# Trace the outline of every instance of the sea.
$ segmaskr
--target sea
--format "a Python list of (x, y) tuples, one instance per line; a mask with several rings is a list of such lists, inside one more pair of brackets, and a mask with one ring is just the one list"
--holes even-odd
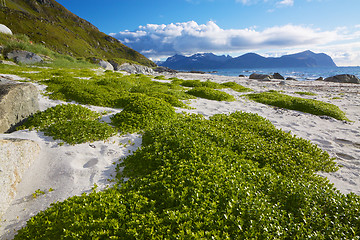
[(320, 77), (324, 78), (341, 74), (349, 74), (354, 75), (360, 78), (360, 66), (356, 67), (324, 67), (302, 68), (255, 68), (233, 69), (206, 69), (201, 71), (212, 73), (210, 74), (229, 76), (238, 76), (240, 75), (249, 76), (253, 73), (266, 74), (280, 73), (284, 78), (290, 77), (294, 78), (300, 81), (312, 81), (317, 79)]

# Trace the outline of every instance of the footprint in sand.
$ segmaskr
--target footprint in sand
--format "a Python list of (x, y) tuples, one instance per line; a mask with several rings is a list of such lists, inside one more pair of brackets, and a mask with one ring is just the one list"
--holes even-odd
[(82, 166), (84, 167), (82, 168), (90, 168), (97, 164), (98, 163), (98, 159), (96, 158), (94, 158), (90, 160)]
[(344, 153), (338, 153), (340, 152), (336, 153), (336, 155), (340, 158), (347, 160), (354, 160), (355, 158), (354, 157)]
[(360, 148), (360, 143), (356, 143), (349, 140), (343, 139), (335, 138), (335, 142), (339, 143), (337, 144), (351, 145), (357, 148)]

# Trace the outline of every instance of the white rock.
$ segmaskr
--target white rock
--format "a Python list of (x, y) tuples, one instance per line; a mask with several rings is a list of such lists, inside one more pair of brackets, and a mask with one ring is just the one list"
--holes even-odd
[(0, 24), (0, 32), (3, 33), (12, 35), (13, 34), (11, 30), (6, 26), (2, 24)]

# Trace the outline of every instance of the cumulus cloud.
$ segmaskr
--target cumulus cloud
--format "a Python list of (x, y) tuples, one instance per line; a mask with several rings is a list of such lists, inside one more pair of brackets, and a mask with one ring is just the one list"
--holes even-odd
[(110, 34), (128, 46), (151, 58), (158, 58), (170, 56), (177, 54), (191, 54), (201, 52), (227, 53), (246, 50), (253, 50), (269, 48), (282, 48), (308, 46), (329, 42), (338, 38), (336, 31), (323, 31), (308, 27), (292, 25), (277, 26), (258, 31), (254, 29), (247, 28), (241, 29), (221, 29), (215, 22), (210, 21), (205, 24), (199, 24), (194, 21), (165, 25), (149, 24), (145, 26), (140, 26), (136, 31), (125, 31)]

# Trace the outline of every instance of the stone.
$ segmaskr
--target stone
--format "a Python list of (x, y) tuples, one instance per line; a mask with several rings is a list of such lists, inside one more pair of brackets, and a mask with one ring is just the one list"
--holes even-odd
[(274, 79), (279, 79), (284, 80), (285, 79), (282, 75), (278, 73), (275, 73), (272, 75)]
[(292, 77), (287, 77), (286, 80), (292, 80), (296, 81), (298, 80)]
[(119, 71), (120, 66), (121, 65), (116, 62), (112, 60), (107, 61), (113, 66), (114, 71)]
[(282, 81), (278, 84), (281, 85), (286, 85), (286, 81)]
[(114, 70), (113, 64), (112, 66), (109, 62), (108, 62), (104, 60), (100, 60), (98, 64), (100, 64), (98, 65), (106, 70)]
[(6, 26), (2, 24), (0, 24), (0, 32), (3, 33), (11, 35), (13, 34), (11, 30)]
[(244, 75), (240, 75), (237, 77), (242, 77), (242, 78), (246, 76)]
[(43, 59), (41, 57), (34, 53), (22, 50), (14, 50), (8, 53), (7, 53), (6, 57), (13, 60), (17, 63), (31, 64), (44, 62), (43, 61)]
[(178, 73), (178, 71), (171, 69), (167, 67), (161, 66), (157, 67), (154, 69), (155, 72), (160, 73), (165, 73), (163, 72), (172, 73)]
[(322, 77), (320, 77), (315, 80), (317, 81), (323, 81), (325, 79)]
[(37, 89), (34, 85), (27, 83), (18, 83), (11, 81), (0, 81), (0, 133), (10, 132), (27, 117), (35, 113), (39, 110), (38, 94), (39, 94)]
[(323, 81), (330, 82), (349, 83), (351, 83), (360, 84), (360, 79), (354, 75), (346, 74), (340, 74), (342, 75), (337, 75), (323, 79), (325, 80)]
[(270, 75), (263, 74), (254, 73), (250, 75), (249, 78), (252, 79), (263, 80), (267, 78), (270, 79), (274, 78), (272, 77), (274, 76)]
[(4, 214), (6, 210), (10, 205), (11, 201), (15, 198), (17, 191), (17, 185), (21, 180), (23, 176), (26, 171), (32, 164), (38, 156), (40, 152), (40, 146), (35, 142), (30, 140), (20, 139), (0, 139), (0, 204), (0, 218)]
[(0, 60), (0, 64), (10, 65), (17, 66), (17, 64), (11, 61)]
[(154, 70), (148, 67), (141, 65), (127, 63), (123, 63), (125, 64), (120, 65), (118, 71), (125, 71), (131, 74), (136, 74), (153, 75), (155, 73)]

